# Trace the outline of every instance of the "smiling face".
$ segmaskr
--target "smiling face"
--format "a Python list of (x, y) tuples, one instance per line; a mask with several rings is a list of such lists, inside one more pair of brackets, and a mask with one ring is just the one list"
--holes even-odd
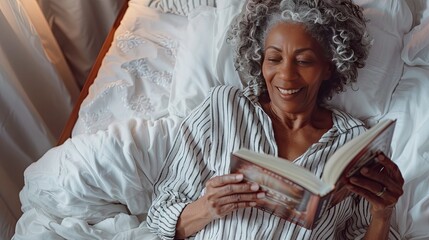
[(262, 73), (264, 77), (271, 102), (271, 107), (277, 112), (296, 114), (304, 113), (313, 110), (317, 103), (317, 98), (320, 86), (323, 81), (329, 79), (331, 74), (329, 61), (325, 57), (321, 46), (311, 35), (306, 32), (304, 25), (297, 23), (289, 23), (281, 22), (273, 26), (266, 36), (264, 50), (264, 57), (262, 67)]

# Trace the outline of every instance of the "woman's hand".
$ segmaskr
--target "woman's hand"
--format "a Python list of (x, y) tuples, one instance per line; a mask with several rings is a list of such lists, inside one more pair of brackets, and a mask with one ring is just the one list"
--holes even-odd
[(382, 217), (387, 214), (391, 213), (400, 196), (403, 194), (403, 189), (404, 180), (400, 171), (396, 164), (382, 153), (381, 153), (376, 156), (379, 164), (371, 168), (365, 167), (360, 170), (360, 175), (358, 176), (351, 177), (349, 186), (350, 190), (360, 195), (370, 202), (372, 207), (371, 212), (374, 217)]
[(371, 222), (365, 235), (365, 239), (388, 239), (390, 227), (390, 219), (395, 205), (400, 197), (403, 193), (403, 189), (404, 180), (400, 171), (396, 164), (383, 154), (381, 153), (376, 156), (379, 164), (372, 167), (365, 167), (361, 169), (359, 175), (350, 178), (350, 182), (348, 186), (351, 191), (365, 198), (371, 205)]
[(243, 174), (226, 174), (228, 175), (218, 176), (207, 181), (206, 186), (206, 190), (204, 196), (186, 206), (180, 216), (176, 226), (176, 238), (186, 238), (199, 231), (212, 221), (216, 219), (221, 218), (237, 209), (255, 206), (257, 200), (265, 197), (265, 193), (261, 192), (258, 184), (243, 182)]
[(206, 192), (203, 197), (206, 206), (212, 219), (221, 218), (235, 210), (240, 208), (244, 208), (256, 206), (257, 199), (265, 198), (265, 193), (259, 191), (260, 189), (259, 185), (255, 183), (251, 183), (243, 182), (243, 174), (227, 174), (229, 175), (218, 176), (211, 179), (206, 183)]

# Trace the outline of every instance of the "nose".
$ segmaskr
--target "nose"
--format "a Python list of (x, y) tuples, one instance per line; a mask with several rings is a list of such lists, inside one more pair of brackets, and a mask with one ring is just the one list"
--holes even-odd
[(296, 66), (293, 61), (282, 61), (282, 62), (279, 66), (278, 72), (280, 76), (283, 80), (294, 80), (296, 79), (298, 75), (297, 71)]

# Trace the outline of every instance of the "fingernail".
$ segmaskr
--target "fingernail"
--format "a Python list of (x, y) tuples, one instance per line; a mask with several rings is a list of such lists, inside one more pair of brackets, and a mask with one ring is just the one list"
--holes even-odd
[(243, 180), (243, 175), (241, 174), (237, 174), (239, 175), (235, 175), (237, 176), (235, 177), (237, 181), (239, 181)]
[(379, 157), (377, 157), (379, 161), (381, 161), (385, 160), (385, 156), (381, 154), (379, 155), (377, 156)]
[(252, 207), (256, 206), (258, 204), (255, 202), (251, 202), (248, 204)]
[(259, 190), (259, 185), (255, 183), (252, 183), (250, 188), (252, 191), (256, 191)]
[(257, 194), (257, 198), (260, 199), (265, 198), (265, 193), (263, 192), (261, 192)]

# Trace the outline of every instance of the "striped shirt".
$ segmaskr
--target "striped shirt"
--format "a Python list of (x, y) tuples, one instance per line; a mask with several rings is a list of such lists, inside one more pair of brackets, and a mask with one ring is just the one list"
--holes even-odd
[[(173, 239), (175, 235), (175, 226), (184, 206), (198, 199), (203, 194), (205, 183), (212, 177), (229, 173), (230, 153), (242, 147), (277, 156), (278, 150), (274, 135), (272, 122), (255, 97), (231, 86), (222, 86), (212, 89), (210, 96), (184, 120), (155, 186), (154, 200), (148, 214), (148, 227), (159, 236), (164, 239)], [(369, 203), (361, 197), (350, 196), (326, 212), (317, 226), (312, 230), (306, 229), (256, 208), (239, 209), (224, 217), (213, 221), (207, 225), (195, 235), (191, 239), (321, 239), (355, 239), (363, 236), (370, 222)], [(319, 177), (323, 174), (324, 167), (327, 160), (338, 148), (348, 141), (366, 130), (362, 122), (339, 110), (332, 109), (333, 127), (299, 157), (293, 162), (304, 167)], [(399, 235), (391, 228), (390, 239), (399, 239)]]

